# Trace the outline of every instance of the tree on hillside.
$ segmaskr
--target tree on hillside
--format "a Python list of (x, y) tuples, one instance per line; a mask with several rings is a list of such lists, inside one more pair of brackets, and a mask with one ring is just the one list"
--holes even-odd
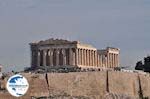
[(144, 68), (142, 61), (139, 61), (136, 63), (135, 70), (143, 70)]

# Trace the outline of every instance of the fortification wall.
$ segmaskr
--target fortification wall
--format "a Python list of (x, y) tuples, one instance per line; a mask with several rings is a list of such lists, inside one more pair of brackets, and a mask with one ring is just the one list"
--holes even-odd
[(139, 75), (140, 77), (141, 85), (143, 94), (145, 97), (149, 97), (150, 99), (150, 76), (148, 75)]
[(109, 92), (111, 93), (122, 94), (130, 96), (138, 97), (139, 96), (138, 92), (139, 88), (139, 86), (137, 78), (137, 74), (133, 73), (121, 72), (115, 71), (117, 72), (113, 71), (109, 71), (111, 72), (108, 72), (108, 76), (109, 82), (108, 80), (109, 84)]
[(63, 93), (73, 96), (81, 96), (90, 97), (94, 97), (98, 99), (102, 97), (106, 92), (106, 73), (104, 72), (80, 72), (78, 73), (69, 73), (69, 75), (67, 74), (50, 74), (48, 75), (49, 79), (49, 83), (52, 95), (53, 94), (65, 94)]
[[(48, 76), (48, 85), (45, 78), (45, 74), (23, 74), (28, 80), (30, 85), (29, 89), (25, 96), (24, 96), (19, 99), (27, 99), (31, 98), (31, 96), (39, 97), (42, 96), (70, 96), (86, 97), (92, 99), (103, 99), (106, 95), (107, 94), (111, 93), (112, 94), (120, 96), (122, 95), (132, 97), (131, 99), (140, 97), (139, 96), (139, 92), (142, 92), (142, 95), (145, 97), (150, 97), (150, 77), (148, 76), (143, 75), (139, 75), (136, 73), (121, 72), (113, 71), (108, 71), (110, 72), (104, 71), (101, 71), (97, 72), (85, 72), (65, 73), (49, 73)], [(8, 92), (2, 93), (1, 91), (0, 96), (1, 97), (3, 97), (3, 99), (15, 99), (14, 97), (10, 96)], [(141, 83), (139, 86), (139, 81), (138, 77), (140, 77), (140, 83)], [(143, 90), (140, 90), (140, 86), (141, 85), (141, 89)]]

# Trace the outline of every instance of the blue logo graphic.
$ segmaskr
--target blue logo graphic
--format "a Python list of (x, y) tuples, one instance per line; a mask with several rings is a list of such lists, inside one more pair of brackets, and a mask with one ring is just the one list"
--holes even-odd
[(17, 74), (18, 75), (15, 75), (9, 78), (7, 82), (7, 89), (10, 94), (14, 96), (19, 97), (25, 94), (27, 91), (29, 87), (29, 85), (26, 79), (26, 78), (21, 75)]

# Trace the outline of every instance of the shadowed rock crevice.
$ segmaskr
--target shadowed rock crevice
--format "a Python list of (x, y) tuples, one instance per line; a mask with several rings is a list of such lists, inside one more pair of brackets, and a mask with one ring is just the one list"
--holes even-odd
[(139, 96), (140, 99), (144, 99), (143, 94), (142, 86), (141, 85), (141, 81), (139, 75), (137, 76), (138, 78), (139, 90), (138, 92)]
[(106, 92), (109, 93), (109, 80), (108, 69), (106, 72)]

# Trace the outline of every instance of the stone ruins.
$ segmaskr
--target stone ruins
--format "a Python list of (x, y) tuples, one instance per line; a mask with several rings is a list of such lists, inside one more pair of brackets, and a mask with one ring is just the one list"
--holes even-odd
[(80, 43), (79, 41), (71, 41), (60, 39), (54, 39), (53, 38), (43, 41), (36, 42), (30, 43), (31, 51), (31, 66), (32, 68), (41, 67), (55, 67), (60, 66), (58, 67), (65, 66), (75, 66), (83, 68), (112, 68), (119, 67), (119, 51), (121, 51), (117, 48), (107, 47), (106, 49), (100, 50), (97, 49), (90, 45)]

